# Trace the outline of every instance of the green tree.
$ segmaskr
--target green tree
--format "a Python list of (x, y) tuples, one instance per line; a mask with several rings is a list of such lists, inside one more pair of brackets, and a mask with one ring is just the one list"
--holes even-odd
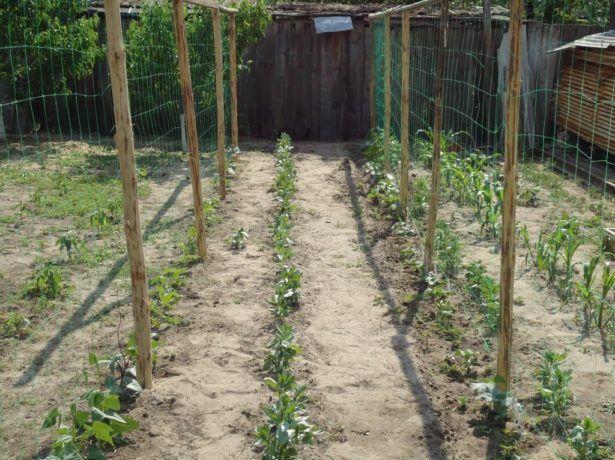
[[(141, 134), (163, 134), (178, 128), (181, 99), (175, 37), (171, 2), (150, 2), (143, 2), (139, 20), (132, 22), (129, 27), (126, 40), (131, 102), (136, 131)], [(186, 11), (185, 20), (192, 79), (198, 123), (204, 123), (200, 131), (205, 133), (215, 119), (215, 111), (208, 110), (215, 105), (215, 73), (213, 32), (210, 9), (195, 7)], [(239, 12), (237, 16), (237, 51), (239, 57), (246, 47), (262, 38), (270, 21), (270, 17), (263, 0), (252, 3), (248, 0), (243, 0), (238, 4)], [(222, 15), (223, 31), (226, 30), (227, 15)], [(223, 33), (225, 44), (228, 37)]]
[(92, 73), (96, 61), (103, 51), (98, 44), (98, 17), (86, 17), (87, 0), (3, 0), (0, 9), (0, 82), (12, 90), (12, 100), (23, 100), (56, 93), (68, 94), (74, 82)]

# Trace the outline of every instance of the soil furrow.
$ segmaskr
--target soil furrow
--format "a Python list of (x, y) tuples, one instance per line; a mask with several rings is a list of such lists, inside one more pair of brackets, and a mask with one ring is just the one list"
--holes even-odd
[(354, 205), (347, 183), (350, 165), (343, 159), (349, 154), (341, 144), (298, 144), (296, 159), (298, 171), (298, 195), (299, 216), (296, 232), (297, 261), (304, 272), (303, 299), (298, 322), (298, 341), (305, 350), (303, 357), (309, 392), (316, 402), (312, 415), (326, 432), (316, 449), (306, 449), (305, 456), (314, 458), (356, 459), (447, 458), (437, 434), (439, 430), (437, 418), (421, 388), (405, 332), (393, 327), (383, 314), (382, 304), (388, 297), (387, 288), (364, 248), (366, 236), (357, 218), (361, 212)]
[[(251, 434), (260, 420), (260, 405), (269, 396), (259, 375), (264, 346), (270, 333), (267, 329), (269, 316), (266, 299), (270, 294), (275, 268), (269, 248), (269, 222), (273, 205), (272, 197), (268, 192), (274, 172), (274, 161), (270, 154), (247, 152), (240, 159), (239, 176), (224, 204), (222, 220), (208, 237), (209, 257), (205, 263), (194, 268), (188, 288), (196, 294), (190, 304), (181, 304), (179, 312), (191, 321), (190, 326), (165, 335), (161, 350), (161, 366), (168, 377), (156, 380), (153, 392), (142, 396), (133, 411), (136, 418), (142, 421), (142, 427), (133, 445), (119, 450), (117, 458), (159, 458), (163, 451), (165, 459), (206, 458), (226, 459), (255, 458), (256, 454), (251, 449)], [(223, 243), (224, 238), (240, 226), (247, 229), (250, 236), (244, 250), (233, 251)]]

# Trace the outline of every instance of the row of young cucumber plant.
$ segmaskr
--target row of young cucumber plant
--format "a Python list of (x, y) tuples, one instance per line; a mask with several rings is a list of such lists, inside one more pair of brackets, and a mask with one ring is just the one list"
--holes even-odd
[(257, 427), (255, 434), (255, 447), (262, 450), (262, 458), (266, 460), (284, 460), (297, 458), (299, 445), (312, 445), (317, 432), (306, 414), (306, 405), (308, 401), (306, 387), (298, 384), (291, 367), (301, 349), (295, 340), (293, 327), (286, 322), (288, 317), (299, 305), (299, 290), (302, 279), (302, 271), (291, 263), (294, 255), (291, 233), (294, 226), (293, 215), (296, 208), (293, 201), (296, 190), (296, 177), (297, 173), (292, 156), (291, 138), (286, 134), (282, 134), (277, 143), (276, 150), (277, 174), (274, 187), (278, 206), (273, 227), (274, 256), (278, 264), (275, 292), (268, 302), (275, 320), (275, 333), (268, 343), (263, 369), (267, 374), (265, 384), (275, 393), (275, 401), (264, 409), (265, 422)]
[[(446, 221), (438, 221), (435, 244), (436, 272), (425, 275), (426, 288), (420, 297), (435, 304), (437, 309), (433, 327), (452, 344), (453, 351), (445, 356), (439, 368), (451, 378), (461, 382), (478, 377), (479, 352), (460, 348), (464, 333), (455, 323), (454, 318), (458, 310), (455, 304), (459, 298), (478, 314), (475, 324), (483, 339), (485, 350), (490, 352), (492, 339), (496, 336), (499, 317), (499, 284), (487, 274), (486, 266), (479, 260), (463, 265), (463, 246)], [(615, 280), (608, 263), (603, 267), (601, 288), (596, 279), (596, 267), (605, 257), (602, 251), (583, 266), (583, 282), (574, 280), (575, 266), (573, 255), (586, 239), (581, 236), (579, 220), (564, 215), (551, 235), (541, 232), (538, 243), (531, 246), (527, 229), (521, 226), (518, 232), (527, 249), (526, 265), (531, 263), (539, 272), (546, 272), (564, 300), (571, 299), (578, 293), (584, 304), (583, 315), (587, 330), (592, 324), (599, 329), (613, 319), (612, 303), (608, 299)], [(535, 371), (538, 393), (530, 403), (539, 415), (529, 422), (535, 433), (562, 437), (579, 459), (609, 458), (613, 446), (598, 440), (600, 424), (589, 416), (579, 420), (570, 417), (568, 410), (574, 399), (570, 385), (573, 371), (560, 368), (566, 356), (545, 349), (540, 367)], [(479, 223), (481, 236), (490, 239), (497, 238), (500, 233), (502, 201), (502, 184), (497, 165), (497, 157), (474, 152), (463, 155), (452, 151), (452, 135), (442, 138), (443, 196), (463, 206), (470, 206)], [(429, 189), (427, 179), (418, 177), (412, 182), (407, 221), (400, 221), (399, 190), (396, 174), (384, 172), (382, 132), (374, 132), (367, 143), (365, 171), (369, 178), (368, 198), (383, 209), (388, 218), (398, 221), (393, 225), (394, 234), (409, 237), (399, 253), (402, 263), (422, 275), (421, 259), (415, 252), (422, 250)], [(498, 394), (493, 377), (470, 385), (478, 399), (492, 401), (497, 399), (508, 412), (498, 416), (508, 416), (514, 407), (516, 412), (524, 410), (518, 401), (508, 395)], [(518, 196), (519, 205), (536, 207), (541, 205), (536, 188), (531, 188)], [(417, 147), (421, 164), (428, 169), (431, 165), (431, 144), (429, 136), (422, 147), (419, 139)], [(499, 450), (500, 458), (522, 458), (515, 444), (503, 442)], [(398, 164), (400, 149), (398, 141), (392, 137), (389, 148), (394, 166)], [(458, 407), (467, 407), (466, 398), (461, 398)], [(522, 299), (516, 298), (515, 303), (523, 303)], [(465, 270), (463, 280), (458, 275)]]
[[(53, 429), (56, 436), (51, 445), (46, 460), (100, 460), (126, 442), (125, 435), (139, 428), (139, 422), (130, 416), (122, 413), (141, 393), (142, 389), (136, 378), (137, 345), (132, 333), (125, 345), (120, 338), (122, 315), (117, 328), (117, 354), (100, 356), (90, 351), (88, 358), (88, 366), (83, 369), (81, 378), (85, 391), (69, 404), (68, 411), (56, 406), (49, 411), (43, 422), (42, 429)], [(155, 372), (158, 350), (160, 346), (159, 336), (169, 327), (179, 327), (187, 325), (189, 321), (175, 313), (175, 307), (183, 297), (181, 290), (185, 285), (189, 267), (199, 260), (197, 254), (196, 231), (193, 226), (188, 228), (187, 237), (179, 246), (182, 253), (176, 264), (164, 269), (154, 276), (149, 276), (149, 295), (152, 331), (153, 364)], [(62, 286), (61, 279), (54, 276), (54, 271), (47, 275), (43, 273), (27, 286), (27, 295), (49, 296), (51, 287)], [(219, 222), (218, 210), (221, 202), (214, 197), (204, 203), (205, 226), (210, 227)], [(79, 246), (71, 239), (58, 240), (58, 245), (66, 251), (70, 262)], [(227, 189), (231, 184), (230, 179), (235, 176), (234, 157), (227, 159)]]

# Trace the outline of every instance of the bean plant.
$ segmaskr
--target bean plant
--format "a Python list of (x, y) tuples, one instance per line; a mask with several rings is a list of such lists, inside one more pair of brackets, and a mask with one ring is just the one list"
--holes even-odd
[(249, 236), (248, 232), (246, 231), (244, 227), (240, 227), (233, 231), (230, 236), (225, 239), (225, 243), (228, 244), (231, 249), (238, 250), (245, 248), (245, 243)]
[[(294, 341), (294, 329), (284, 322), (276, 327), (276, 333), (268, 343), (268, 349), (263, 368), (270, 376), (265, 379), (265, 383), (276, 393), (277, 401), (263, 410), (267, 421), (255, 430), (255, 446), (263, 450), (263, 459), (273, 460), (294, 459), (298, 456), (297, 445), (302, 444), (312, 444), (316, 434), (306, 415), (305, 405), (308, 400), (305, 387), (299, 386), (291, 372), (291, 364), (302, 350)], [(302, 271), (288, 263), (293, 256), (291, 233), (294, 224), (292, 218), (295, 207), (292, 200), (296, 191), (296, 170), (291, 155), (292, 148), (289, 135), (283, 134), (278, 141), (276, 149), (277, 173), (274, 188), (278, 205), (278, 211), (273, 227), (274, 250), (276, 259), (281, 264), (276, 274), (277, 279), (274, 296), (269, 300), (275, 319), (281, 320), (287, 317), (299, 303), (299, 290), (302, 279)]]
[(557, 353), (547, 349), (543, 354), (541, 363), (535, 374), (538, 380), (543, 411), (553, 420), (563, 424), (563, 420), (566, 415), (573, 396), (570, 386), (572, 378), (572, 369), (562, 369), (561, 366), (567, 357), (566, 353)]

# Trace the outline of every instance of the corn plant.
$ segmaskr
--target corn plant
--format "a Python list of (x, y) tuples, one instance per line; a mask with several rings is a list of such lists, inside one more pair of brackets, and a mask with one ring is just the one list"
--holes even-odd
[(602, 330), (615, 316), (615, 310), (612, 303), (609, 300), (609, 296), (615, 282), (615, 273), (611, 271), (611, 264), (605, 264), (602, 272), (601, 289), (596, 288), (597, 268), (604, 255), (598, 254), (583, 265), (583, 281), (576, 283), (577, 291), (580, 299), (583, 305), (583, 316), (585, 324), (585, 329), (590, 330), (594, 325), (598, 330)]
[(601, 446), (597, 439), (596, 434), (601, 428), (601, 425), (590, 417), (586, 416), (571, 430), (566, 439), (567, 443), (576, 453), (576, 460), (594, 460), (607, 459), (611, 458), (611, 448), (607, 446)]
[[(602, 330), (607, 324), (615, 319), (615, 308), (613, 304), (608, 301), (608, 297), (615, 283), (615, 272), (611, 272), (611, 264), (605, 264), (602, 275), (602, 285), (601, 296), (596, 317), (596, 325), (598, 329)], [(605, 316), (605, 312), (608, 308), (608, 312)]]
[(249, 236), (248, 232), (243, 228), (245, 227), (240, 227), (232, 232), (230, 236), (225, 239), (225, 243), (228, 244), (231, 249), (238, 250), (245, 248), (245, 243)]

